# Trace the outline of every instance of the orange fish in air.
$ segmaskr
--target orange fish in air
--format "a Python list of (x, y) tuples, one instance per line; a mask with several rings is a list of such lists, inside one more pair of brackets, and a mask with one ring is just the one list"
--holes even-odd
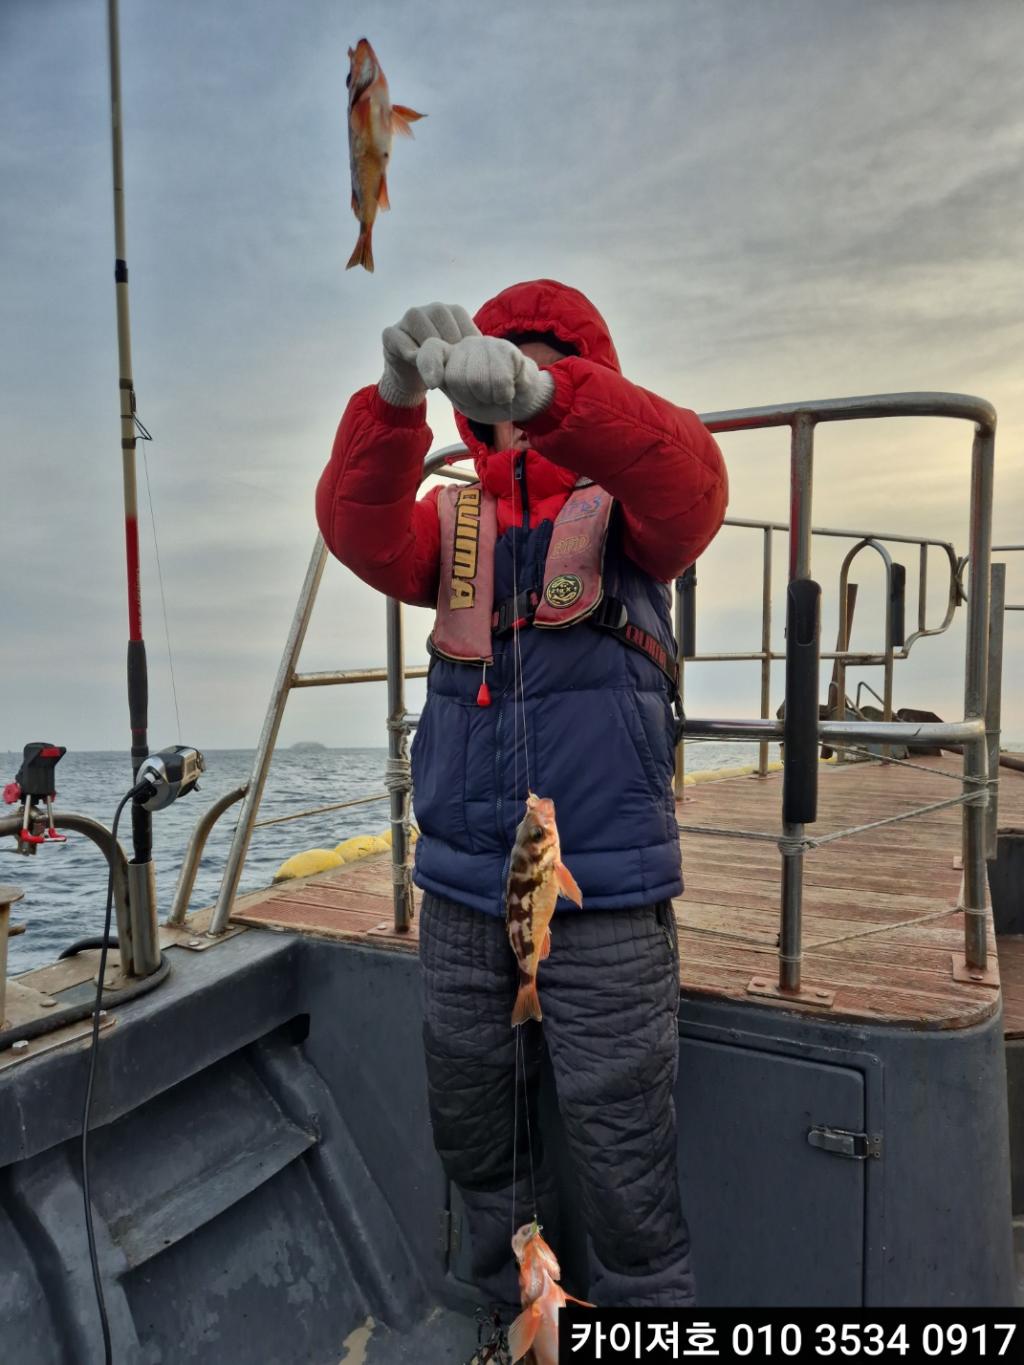
[(588, 1307), (594, 1306), (565, 1293), (560, 1284), (560, 1268), (556, 1257), (541, 1235), (539, 1224), (535, 1221), (521, 1227), (512, 1238), (512, 1248), (519, 1265), (519, 1279), (523, 1311), (510, 1326), (508, 1338), (512, 1365), (524, 1358), (532, 1350), (535, 1365), (558, 1365), (558, 1310), (569, 1301)]
[(512, 1015), (512, 1026), (543, 1018), (536, 983), (538, 963), (547, 957), (551, 947), (550, 924), (560, 893), (582, 906), (582, 894), (572, 875), (562, 863), (553, 801), (530, 793), (527, 798), (525, 815), (518, 828), (511, 855), (506, 895), (506, 920), (509, 939), (519, 967), (519, 988)]
[(361, 38), (354, 49), (349, 48), (350, 70), (347, 79), (349, 141), (353, 212), (361, 226), (356, 246), (346, 268), (361, 265), (369, 272), (373, 272), (372, 231), (378, 210), (390, 209), (386, 177), (394, 132), (412, 137), (411, 123), (425, 116), (403, 106), (391, 104), (387, 82), (375, 53), (367, 39)]

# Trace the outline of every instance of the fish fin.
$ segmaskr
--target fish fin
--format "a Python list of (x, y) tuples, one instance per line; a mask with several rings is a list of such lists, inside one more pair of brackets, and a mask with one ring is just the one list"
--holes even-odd
[(519, 1025), (530, 1019), (539, 1021), (543, 1018), (537, 988), (536, 980), (533, 979), (519, 987), (512, 1015), (512, 1027)]
[(571, 1302), (580, 1306), (590, 1308), (596, 1307), (596, 1305), (590, 1302), (579, 1299), (563, 1291), (563, 1295), (566, 1301)]
[(520, 1314), (511, 1325), (508, 1332), (508, 1343), (512, 1365), (521, 1360), (530, 1349), (536, 1337), (542, 1316), (533, 1304)]
[(571, 873), (560, 861), (555, 868), (555, 877), (562, 894), (574, 902), (577, 906), (582, 907), (583, 903), (582, 893)]
[(347, 264), (346, 270), (361, 264), (368, 272), (373, 273), (374, 269), (374, 264), (372, 252), (372, 225), (361, 229), (355, 248)]
[(540, 960), (544, 960), (549, 956), (551, 949), (551, 937), (550, 930), (546, 930), (540, 947), (539, 956)]
[(357, 197), (354, 189), (351, 196), (351, 207), (358, 220), (359, 214), (359, 207)]
[(393, 133), (408, 137), (414, 137), (410, 124), (426, 116), (405, 106), (397, 105), (391, 105), (391, 124)]
[(390, 210), (391, 207), (387, 188), (386, 175), (382, 175), (378, 195), (378, 207), (382, 210)]

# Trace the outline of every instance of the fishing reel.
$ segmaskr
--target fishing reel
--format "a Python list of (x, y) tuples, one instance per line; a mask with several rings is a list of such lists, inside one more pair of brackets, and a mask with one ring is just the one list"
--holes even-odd
[(192, 747), (179, 745), (160, 750), (144, 759), (137, 770), (133, 798), (136, 804), (149, 811), (160, 810), (197, 788), (199, 778), (205, 770), (204, 754)]
[[(52, 803), (55, 796), (55, 766), (67, 751), (65, 747), (45, 742), (31, 742), (24, 747), (22, 764), (13, 781), (4, 786), (3, 797), (7, 805), (22, 802), (22, 824), (16, 835), (18, 853), (28, 856), (34, 855), (39, 845), (47, 843), (65, 844), (67, 838), (55, 828)], [(33, 828), (37, 815), (37, 805), (45, 803), (47, 823), (42, 833), (35, 833)]]

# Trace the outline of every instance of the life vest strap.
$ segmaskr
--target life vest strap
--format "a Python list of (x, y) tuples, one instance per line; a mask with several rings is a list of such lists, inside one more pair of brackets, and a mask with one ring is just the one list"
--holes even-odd
[[(613, 635), (625, 645), (641, 653), (659, 668), (670, 684), (674, 693), (678, 693), (679, 670), (677, 662), (656, 637), (630, 621), (625, 604), (618, 599), (605, 596), (586, 619), (586, 623), (597, 627)], [(530, 626), (540, 595), (534, 590), (525, 590), (513, 598), (508, 598), (497, 606), (492, 619), (492, 631), (494, 635), (506, 634), (516, 626)]]
[(679, 670), (677, 662), (654, 635), (629, 620), (625, 604), (618, 599), (605, 596), (587, 619), (589, 623), (612, 635), (625, 645), (641, 653), (657, 666), (669, 682), (674, 694), (678, 697)]

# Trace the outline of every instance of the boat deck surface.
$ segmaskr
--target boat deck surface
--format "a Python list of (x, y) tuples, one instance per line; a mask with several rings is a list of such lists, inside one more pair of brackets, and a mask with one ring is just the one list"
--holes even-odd
[[(781, 815), (781, 773), (728, 777), (691, 786), (677, 808), (680, 823), (697, 829), (681, 834), (686, 889), (674, 904), (680, 929), (681, 987), (685, 995), (725, 998), (849, 1019), (927, 1029), (958, 1029), (982, 1022), (996, 1012), (1002, 995), (1007, 1036), (1024, 1036), (1024, 939), (1001, 939), (997, 958), (995, 934), (989, 929), (989, 972), (985, 981), (956, 980), (953, 961), (963, 952), (963, 916), (957, 907), (961, 889), (960, 850), (961, 808), (956, 806), (838, 840), (808, 852), (804, 859), (803, 978), (805, 992), (821, 992), (819, 1004), (761, 993), (776, 983), (781, 859), (776, 844), (702, 832), (722, 827), (778, 835)], [(239, 898), (233, 918), (236, 922), (415, 951), (416, 929), (397, 935), (392, 928), (391, 859), (384, 854)], [(807, 830), (815, 838), (957, 796), (958, 758), (915, 758), (913, 767), (867, 763), (820, 766), (818, 822)], [(1024, 822), (1024, 773), (1000, 772), (999, 825)]]

